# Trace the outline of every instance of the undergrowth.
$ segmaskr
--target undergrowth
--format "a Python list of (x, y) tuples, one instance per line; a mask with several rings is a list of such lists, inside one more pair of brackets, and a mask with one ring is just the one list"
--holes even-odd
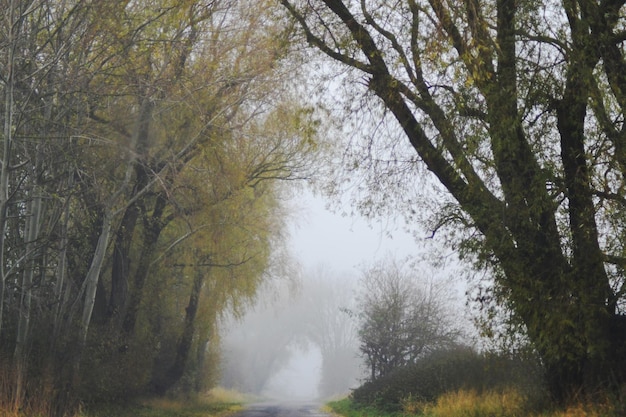
[(80, 417), (205, 417), (224, 417), (242, 409), (242, 404), (247, 399), (242, 395), (235, 392), (216, 388), (204, 396), (182, 400), (170, 398), (152, 398), (128, 404), (103, 404), (92, 407), (82, 413)]
[(401, 411), (389, 411), (384, 408), (369, 406), (361, 406), (348, 398), (328, 403), (328, 406), (333, 413), (345, 417), (488, 417), (618, 417), (624, 415), (623, 410), (615, 404), (609, 401), (591, 404), (585, 403), (576, 404), (563, 409), (551, 408), (544, 404), (540, 407), (529, 401), (513, 389), (498, 391), (489, 391), (481, 393), (471, 390), (459, 390), (443, 394), (434, 401), (426, 402), (409, 398), (403, 400)]
[(339, 400), (328, 402), (327, 406), (333, 414), (337, 414), (343, 417), (403, 417), (405, 414), (401, 412), (392, 412), (380, 410), (379, 408), (372, 406), (365, 406), (356, 404), (349, 398), (345, 398)]

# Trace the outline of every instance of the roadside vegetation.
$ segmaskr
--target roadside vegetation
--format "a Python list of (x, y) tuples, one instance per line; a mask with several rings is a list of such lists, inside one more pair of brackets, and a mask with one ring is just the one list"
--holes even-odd
[(345, 417), (402, 417), (413, 416), (436, 417), (580, 417), (615, 417), (624, 415), (624, 410), (611, 401), (591, 404), (583, 402), (563, 408), (548, 407), (536, 408), (518, 391), (512, 389), (500, 392), (492, 391), (481, 393), (471, 390), (460, 390), (447, 393), (441, 396), (434, 402), (424, 402), (407, 399), (404, 403), (402, 409), (397, 411), (387, 411), (371, 406), (364, 406), (357, 403), (351, 398), (347, 398), (329, 403), (328, 407), (332, 412)]
[(541, 368), (536, 360), (531, 357), (520, 358), (502, 354), (480, 354), (468, 348), (457, 348), (452, 350), (437, 352), (409, 366), (396, 369), (384, 378), (366, 382), (347, 397), (330, 402), (326, 405), (333, 413), (346, 417), (403, 417), (412, 416), (435, 417), (611, 417), (623, 416), (626, 411), (622, 398), (603, 396), (581, 398), (565, 406), (557, 406), (548, 393)]
[(224, 417), (240, 410), (245, 402), (250, 401), (250, 397), (234, 391), (215, 388), (205, 395), (182, 399), (176, 399), (163, 397), (140, 400), (129, 403), (116, 404), (108, 403), (91, 407), (81, 413), (79, 417), (108, 417), (112, 416), (121, 417)]
[(127, 404), (109, 404), (97, 408), (93, 410), (82, 413), (80, 417), (106, 417), (110, 416), (123, 417), (223, 417), (241, 408), (238, 404), (220, 403), (207, 402), (200, 400), (187, 401), (158, 399), (158, 400)]

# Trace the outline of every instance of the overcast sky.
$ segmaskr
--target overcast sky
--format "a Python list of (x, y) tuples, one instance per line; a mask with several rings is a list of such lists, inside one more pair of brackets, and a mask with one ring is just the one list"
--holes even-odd
[(365, 218), (344, 216), (326, 209), (326, 201), (321, 197), (315, 197), (309, 192), (302, 192), (294, 198), (292, 204), (296, 206), (297, 216), (292, 220), (290, 230), (290, 245), (291, 253), (295, 256), (305, 270), (315, 269), (320, 265), (328, 267), (333, 271), (359, 273), (361, 264), (368, 265), (391, 254), (399, 259), (418, 253), (420, 247), (411, 236), (400, 229), (376, 223), (370, 224)]

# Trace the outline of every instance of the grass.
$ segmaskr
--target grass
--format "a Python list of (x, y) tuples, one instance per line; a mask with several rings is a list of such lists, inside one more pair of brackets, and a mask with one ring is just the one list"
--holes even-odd
[(81, 414), (81, 417), (202, 417), (224, 417), (242, 409), (242, 404), (249, 399), (239, 393), (222, 389), (214, 389), (204, 396), (188, 400), (182, 400), (167, 398), (152, 398), (129, 404), (103, 404), (88, 410)]
[[(488, 392), (483, 394), (479, 394), (474, 391), (461, 391), (447, 393), (439, 397), (434, 404), (426, 404), (421, 406), (423, 415), (430, 417), (482, 417), (486, 416), (495, 417), (519, 417), (529, 415), (529, 411), (525, 409), (525, 402), (521, 395), (515, 390), (509, 390), (501, 392)], [(410, 411), (411, 403), (405, 406), (405, 410)]]
[(530, 407), (526, 399), (515, 390), (507, 390), (500, 392), (488, 392), (480, 394), (474, 391), (462, 390), (441, 395), (435, 402), (426, 403), (410, 399), (403, 401), (403, 411), (392, 413), (372, 407), (361, 408), (348, 398), (328, 403), (328, 408), (335, 414), (345, 417), (411, 417), (415, 416), (424, 417), (615, 417), (625, 415), (613, 405), (608, 402), (601, 404), (577, 404), (564, 409), (538, 410)]
[(323, 410), (331, 413), (345, 417), (402, 417), (407, 414), (400, 412), (392, 412), (384, 411), (372, 406), (359, 406), (350, 399), (348, 398), (338, 400), (330, 402), (326, 404), (327, 410)]

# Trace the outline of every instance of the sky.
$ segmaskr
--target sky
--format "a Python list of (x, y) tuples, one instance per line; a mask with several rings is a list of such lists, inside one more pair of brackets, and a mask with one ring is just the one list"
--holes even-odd
[(357, 275), (362, 265), (368, 265), (391, 254), (400, 259), (419, 251), (419, 246), (411, 235), (398, 228), (395, 229), (375, 223), (370, 223), (367, 219), (357, 216), (353, 217), (343, 216), (326, 208), (327, 202), (324, 198), (315, 196), (310, 192), (304, 191), (293, 198), (292, 205), (296, 206), (297, 216), (291, 220), (289, 246), (291, 253), (305, 270), (310, 270), (322, 265), (336, 272), (351, 272)]

